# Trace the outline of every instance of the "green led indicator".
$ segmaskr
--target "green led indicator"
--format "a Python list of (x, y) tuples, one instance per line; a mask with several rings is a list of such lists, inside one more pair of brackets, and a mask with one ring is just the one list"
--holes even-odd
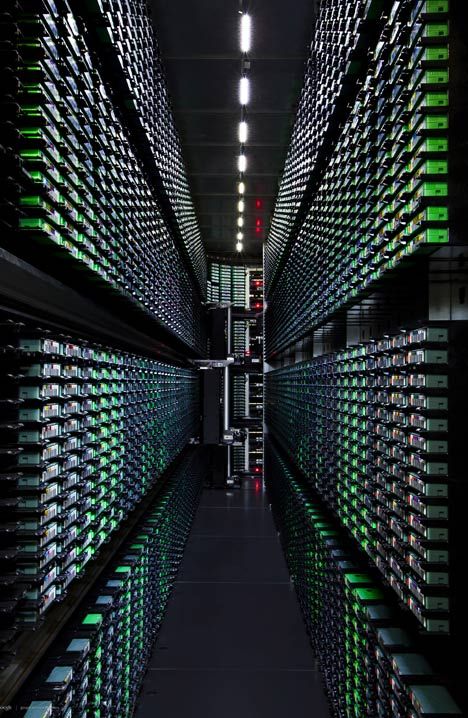
[(103, 622), (103, 618), (102, 614), (93, 613), (91, 614), (87, 614), (87, 616), (82, 620), (83, 625), (99, 625)]

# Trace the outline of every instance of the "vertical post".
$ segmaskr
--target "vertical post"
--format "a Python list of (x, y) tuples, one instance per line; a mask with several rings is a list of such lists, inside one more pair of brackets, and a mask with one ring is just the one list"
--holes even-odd
[[(230, 397), (229, 386), (229, 366), (225, 366), (224, 371), (224, 430), (228, 432), (230, 423), (229, 416), (229, 401)], [(232, 312), (231, 306), (228, 306), (227, 311), (227, 356), (231, 355), (231, 334)]]
[(225, 366), (224, 369), (224, 414), (224, 421), (223, 428), (225, 432), (229, 430), (229, 366)]
[(227, 309), (227, 355), (229, 356), (232, 350), (232, 345), (231, 347), (232, 341), (232, 307), (230, 304)]
[[(229, 405), (230, 396), (229, 387), (229, 366), (227, 365), (224, 369), (224, 430), (225, 432), (229, 431), (230, 418)], [(232, 313), (231, 304), (227, 308), (227, 356), (231, 355), (232, 331)], [(229, 479), (231, 475), (231, 446), (227, 446), (227, 478)]]
[(249, 374), (245, 374), (245, 415), (246, 417), (250, 417), (250, 378)]
[(246, 433), (245, 449), (244, 458), (244, 468), (247, 473), (250, 469), (250, 432), (247, 428)]

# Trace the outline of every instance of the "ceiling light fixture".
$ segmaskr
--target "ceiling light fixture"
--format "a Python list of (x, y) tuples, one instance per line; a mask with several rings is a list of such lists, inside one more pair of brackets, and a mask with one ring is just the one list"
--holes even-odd
[(245, 77), (241, 77), (239, 87), (239, 101), (242, 106), (248, 105), (250, 98), (250, 83), (249, 78), (244, 76)]
[(241, 199), (238, 203), (238, 209), (239, 213), (243, 213), (245, 208), (244, 201)]
[(238, 232), (237, 235), (237, 240), (241, 241), (242, 240), (244, 236), (242, 232)]
[(239, 216), (237, 220), (237, 224), (239, 228), (243, 227), (244, 223), (244, 218), (241, 216)]
[(242, 120), (239, 124), (239, 128), (238, 132), (239, 142), (242, 144), (246, 143), (248, 138), (248, 127), (247, 122), (243, 121)]
[(243, 250), (243, 243), (240, 241), (239, 240), (236, 244), (236, 248), (237, 252), (242, 252)]
[(252, 27), (251, 16), (245, 13), (241, 15), (240, 24), (240, 48), (242, 53), (249, 53), (251, 48), (252, 31)]
[(238, 185), (238, 191), (241, 195), (245, 193), (245, 183), (241, 181)]
[(246, 171), (247, 167), (247, 159), (245, 155), (241, 153), (238, 158), (238, 171), (242, 173)]

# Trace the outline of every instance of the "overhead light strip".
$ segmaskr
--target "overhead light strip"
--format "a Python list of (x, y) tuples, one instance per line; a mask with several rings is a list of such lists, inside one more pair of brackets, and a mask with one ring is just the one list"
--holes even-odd
[(246, 121), (241, 121), (239, 124), (238, 134), (239, 142), (244, 145), (247, 141), (248, 137), (248, 126)]
[[(237, 226), (238, 229), (244, 227), (244, 213), (246, 205), (243, 197), (246, 191), (246, 185), (244, 179), (244, 175), (247, 170), (247, 157), (245, 149), (249, 136), (249, 126), (246, 118), (247, 108), (251, 99), (251, 86), (248, 74), (250, 67), (248, 56), (252, 46), (252, 16), (246, 11), (246, 3), (242, 3), (243, 8), (240, 13), (239, 38), (241, 57), (241, 74), (238, 91), (239, 103), (241, 108), (238, 128), (239, 154), (237, 158), (237, 167), (239, 175), (238, 188), (239, 199), (237, 209), (238, 209)], [(244, 247), (243, 242), (244, 236), (243, 232), (237, 231), (236, 252), (242, 252)]]
[(251, 17), (248, 13), (241, 14), (240, 27), (240, 46), (241, 52), (245, 54), (249, 53), (251, 49), (252, 31), (252, 24)]
[(239, 91), (239, 101), (242, 106), (248, 106), (250, 99), (250, 81), (248, 77), (244, 76), (240, 78)]

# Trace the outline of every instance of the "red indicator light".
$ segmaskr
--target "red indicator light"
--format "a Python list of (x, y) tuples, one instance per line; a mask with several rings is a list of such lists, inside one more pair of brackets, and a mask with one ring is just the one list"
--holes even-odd
[(261, 487), (261, 482), (257, 479), (255, 482), (255, 491), (258, 492), (260, 491)]
[(259, 199), (257, 199), (255, 203), (256, 208), (259, 209), (261, 208), (262, 204), (261, 200)]
[(262, 219), (258, 218), (256, 220), (256, 226), (259, 227), (261, 226), (261, 220)]

